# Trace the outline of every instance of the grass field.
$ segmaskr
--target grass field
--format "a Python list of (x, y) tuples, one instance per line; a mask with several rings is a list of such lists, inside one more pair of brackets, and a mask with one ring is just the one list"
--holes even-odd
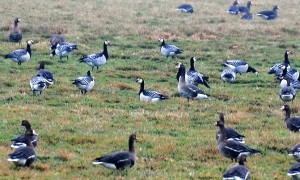
[[(226, 14), (226, 10), (232, 2), (219, 0), (160, 1), (142, 0), (84, 1), (78, 0), (42, 1), (34, 0), (28, 1), (2, 0), (0, 28), (0, 54), (4, 55), (16, 49), (25, 47), (26, 40), (34, 39), (32, 60), (19, 66), (10, 60), (0, 59), (0, 130), (0, 179), (220, 179), (224, 171), (234, 163), (219, 154), (215, 137), (216, 127), (212, 125), (218, 118), (218, 112), (224, 112), (227, 126), (233, 127), (246, 136), (246, 144), (264, 153), (247, 158), (247, 165), (253, 179), (288, 179), (286, 174), (294, 160), (286, 154), (299, 140), (299, 134), (288, 132), (284, 122), (284, 115), (280, 108), (283, 104), (278, 95), (279, 85), (272, 76), (267, 74), (268, 70), (273, 64), (283, 61), (283, 54), (288, 48), (294, 53), (290, 56), (292, 67), (300, 68), (299, 56), (300, 33), (299, 29), (298, 0), (278, 1), (253, 1), (252, 13), (272, 8), (275, 2), (280, 7), (278, 20), (266, 22), (258, 17), (251, 21), (242, 21), (237, 17)], [(181, 60), (188, 68), (191, 55), (197, 57), (195, 68), (210, 77), (210, 89), (200, 86), (204, 90), (211, 95), (211, 101), (194, 101), (187, 107), (187, 100), (177, 95), (176, 62)], [(29, 168), (17, 168), (7, 160), (7, 155), (11, 153), (10, 140), (24, 129), (17, 126), (22, 119), (28, 119), (39, 136), (40, 140), (37, 148), (38, 160)], [(92, 166), (92, 159), (116, 150), (127, 149), (128, 136), (132, 133), (136, 133), (139, 140), (136, 144), (139, 159), (134, 167), (122, 173), (110, 171), (102, 166)], [(94, 90), (82, 96), (79, 90), (71, 84), (71, 80), (83, 75), (91, 68), (85, 64), (80, 64), (78, 60), (83, 55), (102, 51), (103, 40), (109, 40), (111, 44), (108, 48), (110, 58), (99, 72), (91, 72), (96, 80)], [(236, 84), (225, 84), (220, 81), (221, 64), (226, 58), (245, 59), (260, 72), (259, 77), (252, 74), (237, 75)], [(77, 43), (80, 47), (67, 60), (49, 59), (49, 36), (60, 30), (67, 41)], [(40, 61), (46, 61), (46, 67), (55, 74), (56, 83), (39, 96), (33, 97), (29, 85), (29, 80), (37, 71)], [(139, 84), (134, 81), (139, 77), (145, 78), (145, 88), (162, 92), (170, 96), (169, 100), (156, 104), (140, 102), (138, 98)], [(174, 59), (162, 57), (159, 48), (159, 38), (165, 38), (167, 43), (175, 44), (185, 52)], [(23, 41), (21, 45), (8, 42), (9, 29), (15, 17), (21, 18), (20, 26), (23, 31)], [(196, 11), (192, 14), (181, 14), (176, 11), (176, 7), (183, 3), (191, 3)], [(291, 106), (294, 114), (300, 114), (300, 102), (298, 96)]]

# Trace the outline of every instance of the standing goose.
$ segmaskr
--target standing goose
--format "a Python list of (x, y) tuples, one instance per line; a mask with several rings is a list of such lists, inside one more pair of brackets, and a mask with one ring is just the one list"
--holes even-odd
[(280, 76), (284, 76), (283, 77), (291, 80), (292, 81), (299, 81), (300, 77), (299, 79), (300, 75), (299, 77), (300, 74), (298, 70), (291, 68), (286, 68), (288, 67), (284, 65), (281, 67), (282, 71), (282, 75)]
[(93, 164), (96, 165), (102, 165), (107, 168), (112, 169), (122, 170), (126, 168), (130, 168), (130, 167), (134, 166), (135, 162), (137, 159), (136, 152), (134, 147), (134, 143), (137, 139), (135, 134), (133, 134), (129, 136), (129, 150), (127, 151), (119, 151), (109, 154), (102, 156), (93, 160)]
[[(225, 134), (226, 140), (231, 140), (236, 141), (241, 143), (245, 143), (244, 139), (245, 137), (245, 136), (240, 134), (233, 128), (231, 128), (225, 127)], [(223, 122), (225, 125), (224, 114), (225, 113), (220, 113), (219, 116), (219, 120)], [(216, 139), (218, 140), (220, 136), (220, 128), (216, 133)]]
[(226, 136), (224, 124), (222, 121), (218, 121), (214, 124), (220, 128), (220, 136), (218, 139), (218, 147), (219, 151), (224, 157), (229, 158), (232, 160), (235, 159), (236, 162), (237, 160), (242, 155), (250, 156), (249, 155), (260, 153), (260, 151), (250, 148), (247, 146), (241, 143), (236, 141), (226, 140)]
[(281, 88), (284, 88), (288, 86), (292, 87), (295, 91), (296, 89), (296, 92), (300, 91), (300, 82), (297, 80), (290, 78), (289, 78), (285, 76), (283, 76), (285, 77), (281, 76), (277, 78), (279, 79)]
[(183, 13), (193, 13), (194, 11), (193, 12), (193, 7), (189, 4), (184, 4), (180, 5), (178, 8), (177, 6), (177, 10)]
[(284, 110), (286, 114), (285, 115), (285, 122), (288, 129), (293, 132), (299, 132), (300, 128), (300, 116), (298, 116), (290, 117), (291, 113), (291, 109), (289, 105), (285, 105), (283, 106), (282, 106), (281, 110)]
[(202, 90), (196, 86), (191, 84), (187, 84), (185, 78), (185, 66), (180, 62), (178, 62), (176, 68), (180, 69), (179, 70), (179, 72), (178, 91), (181, 96), (187, 98), (188, 102), (189, 102), (190, 99), (200, 100), (201, 99), (209, 99), (208, 95)]
[(39, 71), (37, 72), (37, 76), (38, 75), (45, 78), (47, 81), (46, 83), (48, 86), (53, 84), (54, 82), (54, 77), (50, 70), (46, 69), (45, 68), (45, 63), (43, 62), (41, 62), (39, 67)]
[(80, 62), (83, 62), (90, 66), (92, 66), (92, 72), (95, 66), (96, 68), (97, 66), (97, 71), (100, 65), (101, 66), (105, 64), (106, 64), (107, 61), (109, 57), (107, 47), (110, 43), (109, 41), (104, 41), (103, 46), (103, 52), (99, 53), (90, 54), (90, 55), (82, 57), (80, 60)]
[(5, 59), (9, 58), (13, 61), (17, 63), (19, 65), (20, 65), (24, 62), (26, 62), (30, 60), (32, 54), (31, 51), (31, 46), (33, 43), (32, 39), (31, 41), (30, 39), (28, 42), (27, 40), (27, 45), (26, 49), (19, 49), (12, 52), (4, 56)]
[(34, 162), (36, 158), (36, 154), (33, 146), (31, 142), (30, 137), (34, 135), (32, 130), (26, 130), (25, 134), (26, 144), (28, 146), (18, 148), (11, 154), (9, 154), (9, 158), (7, 160), (14, 163), (15, 165), (20, 166), (29, 166)]
[(64, 38), (59, 31), (58, 33), (53, 35), (50, 39), (50, 50), (55, 50), (56, 48), (58, 43), (62, 43), (64, 42)]
[(46, 80), (48, 79), (46, 79), (38, 74), (38, 75), (32, 77), (29, 83), (32, 91), (34, 96), (35, 94), (36, 96), (36, 92), (40, 92), (41, 95), (42, 92), (46, 87), (48, 81)]
[[(291, 86), (290, 85), (290, 81), (289, 79), (285, 79), (287, 84), (285, 85), (287, 86), (282, 87), (279, 93), (279, 96), (281, 100), (285, 102), (292, 101), (293, 101), (296, 96), (296, 90)], [(281, 80), (282, 82), (285, 80)]]
[(144, 87), (144, 80), (142, 78), (138, 78), (137, 80), (138, 84), (139, 82), (140, 84), (139, 99), (142, 101), (149, 102), (157, 102), (168, 99), (168, 96), (167, 96), (155, 91), (145, 90)]
[[(22, 134), (16, 138), (12, 139), (13, 143), (12, 142), (11, 148), (15, 148), (14, 149), (21, 147), (27, 146), (26, 143), (26, 139), (24, 134)], [(38, 142), (38, 134), (33, 130), (32, 130), (34, 135), (30, 137), (31, 142), (34, 147), (36, 147)], [(25, 127), (26, 130), (31, 130), (31, 124), (26, 120), (22, 120), (22, 123), (21, 121), (20, 125)]]
[(256, 73), (254, 74), (258, 75), (258, 72), (246, 62), (242, 60), (226, 60), (224, 64), (226, 66), (230, 68), (231, 69), (235, 69), (235, 72), (240, 74), (250, 72)]
[(227, 11), (227, 13), (231, 14), (236, 15), (239, 13), (239, 9), (237, 5), (240, 3), (236, 0), (235, 0), (232, 5), (231, 5)]
[(91, 75), (91, 72), (89, 71), (87, 71), (87, 76), (83, 77), (79, 77), (74, 80), (71, 81), (73, 81), (72, 84), (76, 85), (80, 90), (82, 94), (86, 94), (88, 90), (89, 91), (93, 89), (91, 88), (93, 88), (95, 83), (94, 79)]
[(290, 150), (288, 154), (289, 156), (293, 156), (295, 160), (299, 162), (300, 160), (300, 143), (298, 143), (298, 144), (294, 146), (292, 150)]
[(16, 42), (20, 43), (22, 39), (22, 32), (18, 26), (18, 23), (22, 21), (18, 18), (15, 18), (14, 23), (13, 29), (12, 30), (9, 35), (9, 40), (12, 42)]
[(270, 68), (268, 74), (275, 74), (275, 76), (279, 76), (282, 75), (283, 71), (283, 66), (287, 67), (288, 73), (293, 74), (293, 70), (294, 71), (296, 70), (291, 68), (290, 67), (289, 55), (292, 54), (292, 51), (288, 50), (286, 52), (285, 50), (284, 57), (284, 61), (281, 63), (277, 63)]
[[(186, 82), (189, 84), (192, 84), (196, 86), (199, 84), (202, 84), (208, 88), (210, 88), (210, 87), (207, 82), (209, 78), (209, 77), (202, 75), (204, 74), (198, 73), (195, 69), (194, 64), (196, 60), (196, 58), (195, 57), (191, 57), (190, 62), (190, 68), (189, 70), (185, 75)], [(179, 74), (177, 74), (177, 80), (179, 80)]]
[(161, 44), (161, 48), (160, 49), (162, 54), (168, 58), (168, 57), (172, 57), (172, 59), (175, 55), (180, 54), (183, 52), (183, 51), (174, 45), (170, 45), (166, 44), (164, 39), (160, 39)]
[(277, 11), (279, 8), (276, 4), (273, 8), (273, 10), (269, 11), (271, 10), (262, 11), (257, 13), (257, 16), (259, 16), (266, 20), (273, 20), (277, 18)]
[(249, 170), (245, 167), (245, 164), (247, 156), (242, 154), (238, 161), (239, 165), (236, 165), (229, 168), (223, 175), (223, 180), (250, 180), (250, 174)]
[(300, 162), (296, 162), (298, 163), (292, 165), (287, 175), (289, 176), (294, 180), (299, 180), (300, 178)]
[(72, 43), (64, 42), (60, 42), (62, 43), (58, 43), (55, 48), (50, 55), (50, 58), (54, 58), (52, 57), (56, 55), (60, 58), (61, 61), (63, 57), (66, 57), (68, 61), (69, 55), (72, 51), (76, 49), (77, 50), (78, 48), (76, 44)]
[(227, 68), (229, 69), (224, 69), (221, 74), (221, 78), (223, 82), (227, 83), (231, 83), (235, 81), (236, 76), (235, 69), (233, 69)]
[(244, 6), (238, 6), (238, 9), (240, 13), (246, 13), (250, 12), (250, 8), (252, 3), (250, 2), (252, 1), (248, 1), (246, 7)]

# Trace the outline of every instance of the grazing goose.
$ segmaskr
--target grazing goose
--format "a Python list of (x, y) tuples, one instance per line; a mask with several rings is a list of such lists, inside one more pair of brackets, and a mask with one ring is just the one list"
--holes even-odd
[(247, 156), (245, 155), (241, 155), (238, 162), (239, 162), (239, 165), (231, 166), (223, 175), (223, 180), (250, 180), (250, 174), (249, 170), (245, 167), (245, 164)]
[(172, 57), (172, 59), (175, 55), (180, 54), (184, 51), (180, 49), (174, 45), (170, 45), (166, 44), (164, 39), (160, 39), (161, 44), (161, 48), (160, 49), (162, 54), (168, 58), (168, 57)]
[(139, 99), (142, 101), (149, 102), (157, 102), (168, 99), (168, 96), (167, 96), (155, 91), (145, 90), (144, 87), (144, 80), (142, 78), (138, 78), (137, 80), (138, 84), (139, 82), (140, 84)]
[(194, 100), (206, 99), (210, 99), (206, 93), (202, 90), (196, 86), (191, 84), (187, 84), (185, 78), (185, 66), (180, 62), (178, 62), (176, 68), (180, 69), (179, 70), (179, 74), (178, 89), (179, 94), (183, 97), (187, 98), (188, 102), (189, 102), (190, 99)]
[(50, 50), (55, 50), (56, 48), (58, 43), (62, 43), (64, 42), (64, 38), (59, 31), (58, 33), (53, 35), (50, 39)]
[(92, 66), (92, 72), (94, 67), (97, 67), (97, 71), (100, 65), (101, 66), (105, 64), (106, 64), (107, 61), (109, 57), (107, 47), (110, 43), (109, 41), (104, 41), (103, 46), (103, 52), (99, 53), (90, 54), (90, 55), (82, 57), (80, 60), (80, 62), (83, 62), (90, 66)]
[(300, 143), (298, 143), (298, 144), (294, 146), (292, 150), (290, 150), (288, 154), (289, 156), (293, 156), (296, 161), (300, 161)]
[(5, 59), (9, 58), (13, 61), (17, 63), (19, 64), (17, 65), (21, 65), (24, 62), (26, 62), (30, 60), (32, 52), (31, 54), (31, 46), (33, 43), (32, 39), (31, 41), (30, 39), (28, 42), (27, 40), (27, 45), (26, 49), (19, 49), (12, 52), (4, 56)]
[[(290, 81), (289, 79), (285, 79), (287, 84), (283, 87), (281, 89), (279, 93), (279, 96), (281, 100), (285, 102), (292, 101), (293, 101), (296, 96), (296, 90), (291, 86), (290, 85)], [(284, 82), (283, 80), (280, 81)]]
[(300, 128), (300, 116), (298, 116), (290, 117), (291, 113), (291, 109), (289, 105), (285, 105), (283, 106), (282, 106), (281, 110), (284, 110), (286, 114), (285, 115), (285, 122), (288, 129), (293, 132), (299, 132)]
[(233, 69), (227, 68), (229, 69), (224, 69), (221, 74), (221, 78), (223, 82), (230, 83), (234, 82), (236, 77), (235, 69)]
[(273, 8), (273, 10), (269, 11), (271, 10), (262, 11), (257, 13), (257, 16), (259, 16), (266, 20), (273, 20), (277, 18), (277, 11), (279, 8), (276, 4)]
[[(226, 140), (231, 140), (236, 141), (241, 143), (245, 143), (244, 139), (245, 137), (245, 136), (240, 134), (233, 128), (231, 128), (225, 127), (225, 134)], [(225, 113), (220, 113), (219, 116), (219, 120), (223, 122), (225, 125), (224, 114)], [(220, 128), (216, 133), (216, 139), (218, 140), (220, 136)]]
[(46, 69), (45, 68), (45, 63), (43, 62), (41, 62), (39, 67), (39, 71), (37, 72), (37, 76), (38, 75), (45, 78), (47, 80), (46, 84), (48, 85), (46, 86), (52, 85), (54, 82), (54, 77), (50, 70)]
[(18, 26), (18, 23), (22, 21), (18, 18), (15, 18), (14, 23), (13, 29), (12, 30), (9, 35), (9, 40), (12, 42), (16, 42), (20, 43), (22, 39), (22, 33)]
[(237, 5), (240, 3), (236, 0), (235, 0), (232, 5), (231, 5), (227, 11), (227, 13), (231, 14), (236, 15), (239, 13), (239, 9)]
[(31, 142), (30, 137), (34, 135), (32, 130), (28, 129), (30, 130), (26, 130), (25, 134), (26, 144), (28, 146), (18, 148), (11, 154), (10, 154), (8, 159), (7, 160), (14, 163), (15, 165), (20, 166), (29, 166), (34, 162), (36, 158), (36, 154), (33, 146)]
[(250, 72), (256, 73), (254, 74), (258, 75), (258, 72), (246, 62), (242, 60), (226, 60), (224, 64), (226, 66), (230, 68), (231, 69), (235, 69), (235, 72), (240, 74)]
[(87, 76), (83, 77), (79, 77), (74, 80), (71, 81), (73, 81), (72, 84), (76, 85), (80, 90), (82, 94), (86, 94), (86, 92), (92, 90), (92, 87), (93, 89), (95, 83), (94, 79), (91, 75), (91, 72), (89, 71), (87, 71)]
[(183, 13), (193, 13), (194, 11), (193, 12), (193, 7), (189, 4), (184, 4), (180, 5), (178, 8), (177, 6), (177, 10)]
[(38, 75), (32, 77), (29, 83), (30, 83), (31, 90), (33, 91), (33, 95), (36, 95), (36, 92), (39, 91), (40, 93), (41, 94), (44, 89), (45, 89), (48, 82), (47, 79), (46, 79), (38, 74)]
[(93, 160), (93, 164), (96, 165), (102, 165), (107, 168), (112, 169), (122, 170), (126, 168), (130, 168), (130, 167), (134, 166), (135, 162), (137, 158), (136, 153), (134, 146), (134, 143), (137, 139), (135, 134), (133, 134), (129, 136), (129, 150), (127, 151), (119, 151), (109, 154), (102, 156)]
[(60, 58), (60, 61), (63, 57), (67, 57), (67, 60), (69, 55), (73, 50), (77, 49), (75, 50), (79, 49), (78, 48), (76, 44), (64, 42), (60, 42), (62, 43), (58, 43), (55, 48), (50, 55), (50, 58), (54, 58), (52, 57), (56, 55)]
[[(202, 75), (204, 74), (198, 73), (195, 69), (194, 64), (196, 60), (196, 58), (195, 57), (191, 57), (190, 62), (190, 68), (189, 70), (185, 75), (186, 82), (189, 84), (192, 84), (196, 86), (199, 84), (202, 84), (208, 88), (210, 88), (210, 87), (207, 82), (209, 78), (209, 77)], [(179, 71), (177, 75), (177, 80), (179, 80), (179, 75), (180, 77)]]
[(241, 155), (245, 155), (248, 156), (254, 154), (260, 153), (260, 151), (250, 148), (245, 145), (241, 143), (236, 141), (226, 140), (226, 137), (224, 124), (222, 121), (218, 121), (214, 124), (220, 128), (220, 136), (218, 139), (218, 147), (219, 151), (224, 157), (229, 158), (232, 160), (235, 159), (235, 162)]
[(252, 3), (250, 2), (252, 1), (248, 1), (246, 7), (244, 6), (237, 6), (240, 13), (246, 13), (250, 12), (250, 8)]
[[(23, 134), (22, 134), (16, 138), (12, 139), (13, 143), (12, 142), (11, 148), (15, 148), (14, 149), (21, 147), (27, 146), (26, 143), (25, 135)], [(34, 147), (36, 147), (38, 142), (38, 134), (33, 130), (32, 130), (34, 135), (30, 137), (31, 142)], [(26, 120), (22, 120), (22, 123), (21, 121), (20, 125), (25, 127), (26, 130), (31, 130), (31, 124)]]
[(296, 162), (298, 163), (292, 165), (287, 175), (289, 176), (294, 180), (299, 180), (300, 178), (300, 162)]
[(253, 18), (252, 12), (251, 14), (249, 11), (247, 12), (242, 16), (241, 15), (241, 19), (246, 20), (252, 20)]

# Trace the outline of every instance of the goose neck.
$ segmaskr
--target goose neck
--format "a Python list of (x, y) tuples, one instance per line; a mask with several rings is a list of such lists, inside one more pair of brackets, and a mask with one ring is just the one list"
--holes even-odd
[(28, 42), (27, 45), (26, 50), (29, 54), (31, 58), (31, 46)]
[(104, 42), (103, 49), (103, 53), (106, 59), (108, 59), (109, 55), (108, 54), (107, 44), (105, 43)]
[(131, 138), (129, 140), (129, 152), (134, 153), (135, 153), (134, 142), (135, 140)]
[(144, 90), (144, 82), (143, 80), (140, 84), (140, 89), (139, 94), (143, 92)]

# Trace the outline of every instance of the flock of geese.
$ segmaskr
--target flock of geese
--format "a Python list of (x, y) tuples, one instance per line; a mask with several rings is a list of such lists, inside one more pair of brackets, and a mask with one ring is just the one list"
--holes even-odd
[[(245, 136), (240, 134), (234, 128), (225, 127), (224, 113), (220, 113), (219, 120), (215, 124), (220, 129), (215, 133), (219, 151), (224, 157), (234, 160), (239, 164), (229, 168), (223, 175), (223, 179), (250, 179), (250, 173), (245, 164), (247, 157), (253, 154), (258, 154), (262, 152), (245, 145)], [(185, 66), (182, 62), (177, 62), (176, 67), (178, 70), (176, 77), (178, 84), (178, 93), (188, 101), (193, 100), (210, 99), (212, 98), (197, 86), (202, 85), (209, 89), (209, 77), (199, 72), (195, 68), (196, 57), (190, 57), (190, 67), (187, 72)], [(11, 147), (15, 149), (13, 153), (9, 155), (8, 161), (14, 162), (17, 166), (30, 166), (36, 159), (35, 148), (38, 142), (38, 134), (31, 128), (31, 124), (25, 119), (19, 124), (25, 127), (25, 133), (13, 139)], [(280, 83), (281, 89), (279, 95), (282, 101), (286, 102), (293, 101), (296, 95), (296, 92), (300, 90), (300, 78), (299, 71), (291, 67), (288, 55), (293, 53), (287, 50), (284, 55), (284, 61), (276, 64), (270, 68), (269, 74), (274, 74), (276, 78)], [(120, 170), (134, 166), (137, 158), (134, 143), (137, 139), (136, 134), (131, 134), (128, 141), (129, 151), (119, 151), (99, 157), (93, 160), (92, 164), (101, 165), (110, 169), (116, 169)], [(258, 71), (252, 67), (244, 60), (236, 60), (228, 59), (222, 64), (228, 68), (223, 70), (220, 77), (223, 82), (228, 83), (232, 83), (236, 81), (236, 74), (239, 74), (251, 72), (258, 75)], [(56, 56), (61, 60), (68, 57), (74, 50), (78, 50), (77, 44), (66, 42), (60, 33), (52, 36), (50, 40), (50, 58)], [(54, 76), (51, 71), (45, 68), (45, 64), (42, 62), (36, 75), (32, 76), (29, 84), (34, 95), (38, 92), (40, 93), (55, 82)], [(92, 67), (92, 72), (95, 67), (98, 69), (105, 64), (109, 58), (108, 49), (109, 41), (103, 41), (103, 51), (86, 55), (79, 59), (79, 63), (85, 63)], [(145, 81), (141, 77), (136, 80), (140, 84), (139, 99), (146, 102), (158, 102), (169, 99), (168, 96), (156, 91), (144, 89)], [(18, 49), (5, 55), (4, 58), (8, 58), (20, 65), (30, 60), (32, 54), (31, 47), (34, 42), (29, 39), (25, 49)], [(86, 75), (72, 80), (72, 84), (76, 85), (83, 95), (92, 90), (95, 84), (95, 79), (91, 76), (91, 71), (87, 71)], [(286, 112), (285, 122), (288, 129), (293, 132), (299, 132), (300, 128), (300, 117), (297, 116), (291, 117), (291, 108), (287, 105), (283, 105), (282, 110)], [(167, 44), (165, 39), (160, 39), (160, 51), (163, 56), (173, 58), (177, 55), (183, 53), (183, 50), (174, 45)], [(238, 6), (238, 1), (234, 1), (233, 5), (228, 9), (227, 13), (234, 14), (245, 13), (241, 19), (253, 19), (251, 12), (250, 14), (251, 1), (247, 2), (247, 6)], [(288, 154), (292, 156), (299, 162), (292, 166), (288, 175), (293, 177), (300, 178), (300, 144), (297, 144)], [(21, 20), (17, 17), (14, 21), (14, 27), (9, 36), (9, 40), (12, 42), (20, 43), (23, 37), (22, 32), (18, 25)], [(268, 20), (276, 19), (278, 6), (274, 6), (273, 11), (262, 11), (256, 14)], [(178, 10), (184, 13), (194, 13), (193, 7), (188, 4), (184, 4), (178, 7)]]

